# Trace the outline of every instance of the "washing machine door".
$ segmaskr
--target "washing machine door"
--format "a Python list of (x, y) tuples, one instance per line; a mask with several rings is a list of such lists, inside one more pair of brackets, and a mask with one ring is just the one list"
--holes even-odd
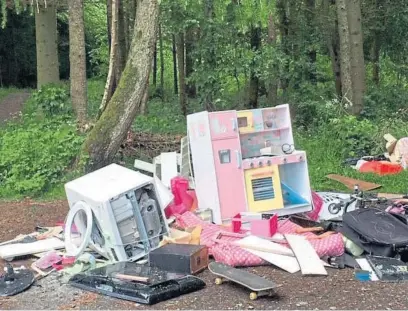
[[(93, 225), (93, 215), (91, 207), (83, 201), (78, 201), (70, 209), (66, 219), (64, 236), (65, 238), (65, 245), (67, 256), (77, 257), (82, 254), (87, 247), (91, 242), (91, 237)], [(74, 223), (81, 237), (73, 237), (72, 231)]]

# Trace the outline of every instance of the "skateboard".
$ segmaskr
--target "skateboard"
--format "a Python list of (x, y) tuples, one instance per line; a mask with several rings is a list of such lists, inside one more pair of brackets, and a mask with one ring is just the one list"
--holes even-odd
[(216, 262), (212, 262), (208, 265), (209, 271), (218, 277), (215, 280), (215, 284), (220, 285), (222, 284), (224, 280), (228, 280), (250, 289), (252, 291), (249, 297), (251, 300), (255, 300), (259, 297), (264, 296), (273, 296), (275, 293), (274, 289), (278, 286), (274, 283), (264, 278), (249, 272), (232, 267), (221, 263)]

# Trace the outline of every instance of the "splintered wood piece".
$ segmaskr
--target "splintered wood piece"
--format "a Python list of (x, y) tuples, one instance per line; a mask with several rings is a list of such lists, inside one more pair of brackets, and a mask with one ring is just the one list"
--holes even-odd
[(348, 189), (353, 190), (355, 185), (358, 185), (360, 190), (364, 191), (368, 191), (380, 188), (382, 186), (381, 185), (364, 181), (347, 177), (335, 174), (331, 174), (326, 176), (328, 178), (339, 182), (346, 186)]
[(144, 277), (132, 275), (121, 274), (119, 273), (116, 273), (112, 274), (112, 277), (123, 280), (134, 281), (138, 282), (147, 283), (149, 282), (149, 278), (148, 277)]

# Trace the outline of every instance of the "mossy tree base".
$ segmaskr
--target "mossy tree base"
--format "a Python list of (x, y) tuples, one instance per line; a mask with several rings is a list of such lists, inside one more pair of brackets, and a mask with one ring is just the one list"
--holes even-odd
[(158, 25), (158, 21), (159, 5), (157, 0), (139, 0), (136, 10), (136, 22), (133, 34), (131, 47), (129, 53), (127, 62), (118, 85), (115, 92), (101, 116), (85, 140), (83, 147), (82, 157), (88, 156), (87, 171), (91, 171), (102, 167), (110, 163), (119, 149), (143, 103), (150, 73)]

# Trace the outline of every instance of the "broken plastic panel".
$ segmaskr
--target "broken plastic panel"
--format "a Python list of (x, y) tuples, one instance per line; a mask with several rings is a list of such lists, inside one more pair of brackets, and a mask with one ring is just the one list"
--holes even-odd
[[(92, 270), (86, 273), (77, 274), (71, 278), (69, 282), (72, 286), (110, 296), (143, 304), (153, 304), (199, 290), (205, 287), (205, 282), (194, 276), (168, 272), (159, 269), (130, 262), (121, 262)], [(130, 279), (137, 279), (142, 281), (130, 281)]]

